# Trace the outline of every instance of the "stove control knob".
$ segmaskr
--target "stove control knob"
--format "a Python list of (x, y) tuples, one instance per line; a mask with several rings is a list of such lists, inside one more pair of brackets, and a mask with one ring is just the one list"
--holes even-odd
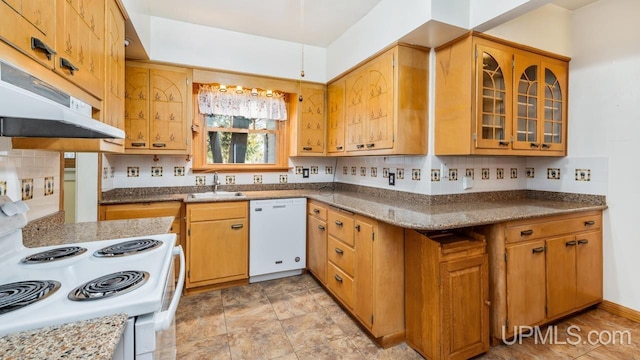
[(23, 201), (17, 201), (14, 203), (16, 206), (19, 214), (23, 214), (28, 212), (29, 208)]
[(4, 214), (10, 217), (16, 215), (18, 212), (18, 207), (12, 202), (6, 202), (1, 205), (0, 204), (0, 208)]

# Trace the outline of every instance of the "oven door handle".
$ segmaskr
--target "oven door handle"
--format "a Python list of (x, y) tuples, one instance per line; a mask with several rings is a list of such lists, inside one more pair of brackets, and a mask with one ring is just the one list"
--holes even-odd
[(178, 280), (169, 308), (165, 311), (159, 312), (155, 318), (155, 330), (158, 331), (165, 330), (169, 328), (175, 315), (182, 292), (185, 278), (185, 256), (182, 248), (180, 245), (173, 248), (172, 253), (174, 256), (179, 254), (180, 262), (180, 271)]

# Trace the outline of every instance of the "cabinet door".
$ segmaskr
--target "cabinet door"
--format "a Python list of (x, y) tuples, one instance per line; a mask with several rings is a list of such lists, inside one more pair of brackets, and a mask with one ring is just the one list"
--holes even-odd
[(190, 223), (189, 248), (189, 279), (190, 283), (205, 281), (209, 283), (216, 283), (247, 278), (248, 274), (248, 235), (247, 220), (244, 218), (224, 220), (195, 222)]
[(507, 262), (506, 267), (507, 275), (507, 314), (508, 326), (505, 332), (511, 334), (515, 326), (530, 325), (541, 323), (545, 318), (546, 291), (545, 266), (545, 241), (534, 241), (507, 246)]
[(324, 89), (318, 88), (303, 87), (302, 92), (303, 100), (301, 104), (300, 117), (301, 118), (299, 132), (298, 150), (301, 155), (308, 154), (321, 154), (324, 152), (325, 124), (324, 113), (325, 103), (324, 99), (325, 93)]
[[(0, 26), (0, 38), (50, 69), (53, 69), (54, 56), (51, 56), (55, 50), (55, 0), (2, 0), (0, 3), (0, 18), (2, 18), (2, 26)], [(36, 45), (35, 49), (32, 45)]]
[(602, 241), (602, 236), (600, 231), (596, 231), (577, 235), (576, 237), (577, 241), (576, 256), (576, 271), (577, 283), (576, 306), (579, 307), (598, 301), (602, 299), (603, 285), (603, 264)]
[(61, 75), (68, 80), (91, 93), (99, 99), (103, 99), (104, 85), (104, 24), (105, 2), (97, 0), (71, 1), (62, 0), (57, 0), (56, 27), (57, 27), (56, 46), (58, 52), (54, 69)]
[(512, 68), (512, 54), (502, 47), (477, 44), (476, 52), (477, 56), (476, 63), (476, 123), (475, 144), (476, 148), (484, 148), (508, 150), (510, 148), (511, 126)]
[(514, 121), (513, 125), (514, 129), (513, 149), (536, 150), (540, 149), (540, 115), (541, 95), (540, 63), (539, 58), (534, 55), (528, 56), (521, 54), (515, 54), (514, 59)]
[(346, 134), (345, 145), (347, 151), (360, 150), (364, 149), (365, 116), (366, 86), (365, 72), (360, 69), (348, 74), (345, 80), (346, 92), (346, 99), (345, 108), (346, 116), (345, 120), (346, 124)]
[(373, 295), (374, 291), (373, 286), (374, 267), (373, 260), (374, 230), (375, 222), (369, 219), (359, 218), (355, 221), (355, 252), (356, 252), (354, 281), (355, 285), (354, 303), (354, 311), (356, 315), (366, 327), (371, 328), (374, 320), (373, 315)]
[(466, 359), (489, 349), (489, 308), (487, 304), (489, 296), (488, 271), (488, 255), (483, 255), (440, 263), (440, 273), (442, 316), (442, 346), (443, 358), (452, 359)]
[(126, 137), (125, 142), (125, 148), (140, 149), (149, 148), (149, 69), (127, 66), (125, 68), (125, 133)]
[(187, 82), (187, 77), (185, 72), (151, 69), (150, 72), (150, 109), (151, 119), (150, 134), (150, 149), (181, 150), (186, 149), (187, 143), (185, 129), (186, 116)]
[(333, 154), (344, 153), (345, 147), (345, 134), (344, 130), (345, 116), (345, 79), (341, 79), (328, 85), (328, 115), (327, 152)]
[(308, 216), (307, 236), (308, 246), (308, 269), (324, 284), (326, 283), (327, 263), (327, 237), (326, 222), (318, 219), (313, 216)]
[(124, 104), (125, 61), (124, 48), (124, 33), (125, 21), (115, 0), (111, 0), (107, 2), (106, 27), (106, 47), (105, 100), (105, 108), (103, 121), (110, 125), (125, 130), (125, 125), (123, 116), (125, 111)]
[(572, 235), (546, 240), (547, 250), (546, 258), (547, 276), (547, 317), (553, 317), (568, 312), (574, 309), (576, 305), (576, 250), (577, 242), (575, 236)]
[(365, 114), (366, 118), (365, 135), (365, 149), (387, 149), (393, 147), (394, 137), (394, 115), (393, 111), (394, 101), (394, 82), (393, 73), (394, 49), (389, 51), (373, 60), (365, 66), (366, 76), (366, 110)]
[(542, 65), (542, 78), (541, 85), (544, 89), (541, 92), (541, 98), (544, 102), (540, 130), (541, 150), (565, 153), (566, 143), (567, 121), (567, 88), (568, 82), (567, 78), (568, 66), (566, 62), (543, 60)]

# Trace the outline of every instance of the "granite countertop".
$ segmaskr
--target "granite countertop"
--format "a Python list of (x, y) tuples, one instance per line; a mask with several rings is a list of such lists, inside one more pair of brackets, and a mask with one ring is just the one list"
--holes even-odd
[[(160, 195), (155, 194), (143, 195), (129, 195), (102, 201), (101, 204), (164, 201), (169, 200), (182, 201), (188, 204), (195, 203), (223, 201), (241, 201), (301, 197), (317, 200), (342, 209), (401, 227), (420, 230), (442, 230), (489, 224), (522, 219), (579, 212), (593, 210), (603, 210), (607, 207), (603, 199), (594, 201), (585, 195), (522, 191), (467, 194), (451, 197), (431, 197), (423, 195), (384, 190), (369, 190), (363, 191), (359, 188), (348, 188), (343, 190), (319, 189), (306, 189), (251, 191), (242, 191), (245, 197), (214, 199), (190, 197), (186, 194)], [(587, 199), (591, 201), (581, 201)]]
[(70, 224), (64, 224), (43, 226), (27, 232), (23, 232), (23, 244), (27, 247), (35, 247), (67, 244), (132, 237), (162, 234), (168, 233), (174, 219), (171, 215), (167, 217), (148, 218), (125, 220), (116, 220)]
[(126, 326), (127, 314), (117, 314), (98, 318), (21, 332), (0, 338), (0, 358), (5, 359), (60, 359), (64, 358), (71, 359), (111, 359), (118, 343)]

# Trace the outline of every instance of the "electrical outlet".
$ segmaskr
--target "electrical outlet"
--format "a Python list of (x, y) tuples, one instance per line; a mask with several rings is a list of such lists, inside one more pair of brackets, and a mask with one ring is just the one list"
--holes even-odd
[(396, 185), (395, 184), (395, 173), (391, 173), (391, 171), (388, 175), (388, 184), (392, 186)]
[(309, 168), (303, 168), (302, 171), (303, 178), (309, 178), (310, 171)]
[(474, 183), (473, 177), (464, 175), (462, 180), (463, 184), (463, 190), (467, 190), (472, 188), (473, 186), (473, 181)]

